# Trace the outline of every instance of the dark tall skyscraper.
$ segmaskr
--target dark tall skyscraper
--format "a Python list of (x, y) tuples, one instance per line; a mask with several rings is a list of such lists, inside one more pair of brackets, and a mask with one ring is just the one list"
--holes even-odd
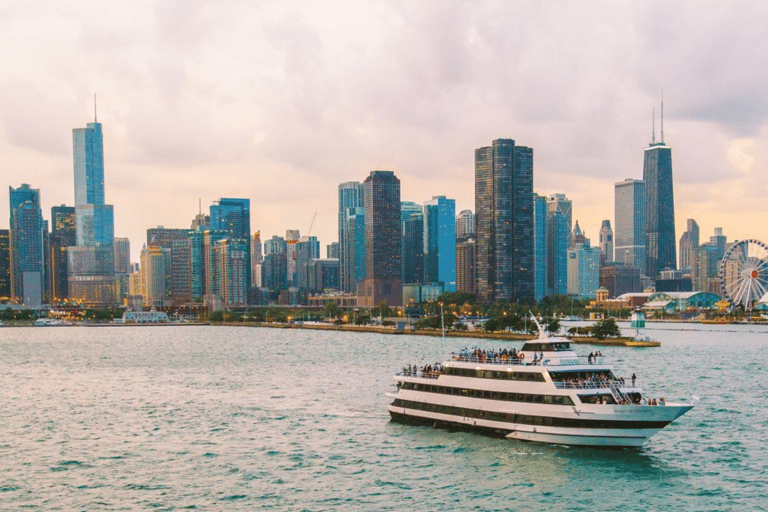
[(63, 205), (52, 207), (51, 212), (50, 259), (51, 264), (50, 275), (50, 288), (53, 302), (59, 302), (65, 300), (69, 296), (68, 287), (67, 249), (76, 244), (75, 208)]
[(172, 229), (161, 227), (147, 229), (147, 246), (166, 250), (169, 258), (165, 266), (165, 281), (166, 287), (165, 296), (170, 298), (173, 305), (180, 305), (192, 301), (192, 243), (189, 230), (183, 229)]
[(389, 306), (402, 306), (402, 251), (400, 187), (400, 181), (392, 171), (372, 171), (363, 184), (364, 194), (365, 222), (365, 278), (358, 288), (358, 301), (362, 307), (373, 307), (384, 301)]
[(349, 217), (358, 213), (362, 215), (362, 210), (358, 212), (358, 208), (363, 208), (363, 187), (361, 183), (354, 181), (339, 184), (339, 200), (338, 221), (339, 241), (340, 289), (347, 293), (355, 293), (357, 284), (356, 270), (354, 266), (356, 250), (355, 238), (349, 236)]
[(644, 155), (643, 180), (646, 186), (646, 272), (649, 277), (654, 278), (664, 269), (676, 269), (677, 267), (673, 185), (671, 148), (664, 143), (663, 130), (663, 102), (662, 105), (661, 134), (661, 142), (655, 142), (655, 134)]
[(534, 303), (534, 222), (533, 199), (533, 149), (522, 146), (515, 146), (514, 140), (506, 139), (493, 140), (492, 146), (475, 149), (475, 193), (477, 240), (477, 277), (476, 284), (478, 300), (485, 303), (504, 301)]
[(10, 299), (11, 289), (10, 256), (10, 230), (0, 230), (0, 300), (4, 301)]
[(407, 284), (423, 283), (424, 279), (424, 217), (422, 213), (413, 213), (406, 218), (402, 223), (403, 247), (403, 282)]

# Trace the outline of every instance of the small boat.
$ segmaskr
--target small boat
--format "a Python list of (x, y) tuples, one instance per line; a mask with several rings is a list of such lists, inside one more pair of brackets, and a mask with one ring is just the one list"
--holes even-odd
[(520, 350), (495, 352), (479, 350), (461, 352), (439, 365), (418, 368), (409, 366), (395, 376), (397, 391), (387, 395), (393, 399), (388, 408), (392, 420), (396, 422), (474, 431), (519, 440), (569, 445), (622, 447), (638, 447), (670, 423), (690, 410), (694, 406), (688, 403), (672, 403), (646, 397), (633, 379), (618, 378), (602, 356), (578, 357), (567, 338), (548, 337), (534, 317), (539, 330), (539, 338), (526, 342)]

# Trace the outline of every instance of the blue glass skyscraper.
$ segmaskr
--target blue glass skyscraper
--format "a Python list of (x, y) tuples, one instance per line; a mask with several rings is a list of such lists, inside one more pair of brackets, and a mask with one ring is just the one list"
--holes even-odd
[(22, 184), (17, 190), (9, 186), (10, 222), (10, 254), (11, 298), (12, 302), (22, 303), (30, 307), (39, 307), (42, 302), (44, 287), (44, 227), (40, 205), (40, 195), (38, 189), (33, 189), (27, 184)]
[(340, 247), (339, 252), (339, 267), (340, 289), (347, 293), (356, 293), (358, 278), (354, 262), (363, 263), (355, 257), (357, 249), (355, 238), (348, 235), (350, 211), (353, 215), (359, 207), (361, 213), (363, 208), (363, 187), (361, 183), (356, 181), (340, 183), (338, 194), (339, 202), (338, 219), (339, 243)]
[(73, 129), (73, 145), (75, 192), (75, 206), (90, 204), (95, 205), (101, 205), (105, 204), (104, 179), (104, 163), (102, 125), (97, 122), (87, 124), (85, 128), (79, 128)]
[(426, 283), (442, 282), (445, 291), (450, 292), (456, 291), (456, 231), (455, 200), (448, 199), (444, 196), (436, 196), (431, 200), (424, 203), (424, 271)]
[[(218, 202), (210, 207), (210, 229), (229, 232), (229, 239), (243, 240), (250, 255), (250, 200), (241, 198), (221, 198)], [(246, 264), (246, 283), (251, 283), (251, 273), (250, 264)]]

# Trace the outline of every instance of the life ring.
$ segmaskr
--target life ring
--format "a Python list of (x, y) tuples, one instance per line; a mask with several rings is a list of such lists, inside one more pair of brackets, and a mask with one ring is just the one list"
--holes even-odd
[(518, 353), (518, 357), (519, 359), (523, 359), (525, 358), (525, 354), (523, 353)]

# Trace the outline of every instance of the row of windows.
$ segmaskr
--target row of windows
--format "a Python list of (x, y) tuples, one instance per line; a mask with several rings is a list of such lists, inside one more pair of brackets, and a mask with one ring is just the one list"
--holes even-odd
[(578, 418), (561, 418), (546, 416), (538, 416), (479, 410), (418, 402), (396, 399), (392, 405), (397, 407), (451, 415), (461, 417), (529, 425), (574, 428), (633, 429), (663, 428), (670, 422), (664, 421), (633, 421), (611, 420), (598, 420)]
[(441, 394), (496, 400), (518, 402), (534, 403), (558, 405), (574, 405), (570, 396), (528, 394), (524, 393), (514, 393), (451, 387), (405, 382), (401, 384), (400, 389), (420, 391)]
[(443, 374), (457, 376), (483, 378), (491, 379), (523, 381), (544, 382), (546, 381), (543, 373), (535, 372), (526, 372), (506, 371), (488, 370), (464, 368), (448, 367), (443, 369)]

